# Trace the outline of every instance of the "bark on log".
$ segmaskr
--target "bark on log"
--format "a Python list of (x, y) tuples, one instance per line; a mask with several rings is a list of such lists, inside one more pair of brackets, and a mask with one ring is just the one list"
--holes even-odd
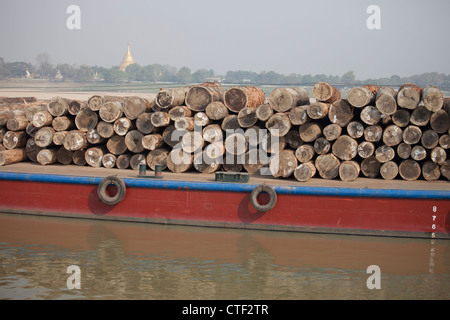
[(159, 91), (156, 96), (155, 102), (157, 106), (163, 109), (166, 109), (177, 106), (181, 106), (185, 104), (186, 95), (189, 90), (189, 87), (181, 87), (177, 88), (165, 89)]
[(143, 164), (147, 165), (146, 164), (146, 157), (144, 154), (138, 153), (139, 154), (135, 154), (131, 155), (130, 162), (130, 167), (134, 170), (138, 170), (140, 165)]
[(431, 111), (430, 111), (424, 106), (419, 105), (421, 106), (419, 106), (413, 110), (410, 116), (410, 123), (411, 123), (418, 126), (425, 126), (428, 124), (431, 117)]
[(151, 114), (151, 123), (152, 123), (154, 127), (164, 127), (169, 125), (171, 120), (169, 114), (166, 112), (158, 111), (160, 112), (155, 112)]
[(361, 138), (364, 134), (364, 128), (363, 124), (358, 121), (351, 121), (347, 126), (347, 134), (351, 137), (355, 139), (357, 139)]
[(35, 113), (32, 119), (32, 123), (35, 127), (42, 128), (40, 127), (48, 126), (52, 125), (53, 120), (53, 116), (47, 111), (41, 111)]
[(221, 120), (225, 118), (225, 117), (229, 115), (228, 109), (223, 102), (219, 101), (215, 101), (207, 105), (205, 112), (210, 119), (215, 120)]
[(304, 163), (301, 163), (295, 168), (294, 172), (294, 176), (297, 180), (301, 182), (305, 182), (313, 178), (316, 173), (317, 170), (313, 162), (308, 162)]
[(165, 148), (158, 148), (148, 153), (147, 158), (147, 163), (151, 170), (155, 171), (156, 165), (161, 165), (161, 170), (165, 170), (167, 167), (167, 158), (170, 152), (169, 149)]
[(397, 95), (397, 103), (399, 107), (412, 110), (416, 108), (418, 105), (421, 99), (422, 90), (418, 85), (410, 83), (409, 83), (402, 85), (399, 89)]
[(360, 164), (355, 161), (344, 161), (340, 164), (339, 169), (339, 176), (342, 181), (353, 181), (357, 179), (359, 175), (360, 171)]
[(390, 146), (384, 145), (380, 145), (375, 151), (375, 156), (377, 160), (381, 163), (385, 163), (389, 161), (393, 160), (396, 154), (394, 149)]
[(75, 123), (73, 117), (70, 118), (66, 116), (61, 116), (59, 117), (55, 117), (52, 122), (52, 126), (55, 130), (56, 131), (67, 131), (71, 130), (75, 128)]
[(195, 169), (199, 172), (207, 174), (209, 174), (213, 173), (219, 169), (221, 165), (221, 161), (216, 158), (211, 158), (206, 154), (205, 150), (202, 152), (200, 152), (194, 156), (193, 161), (193, 165)]
[(108, 168), (114, 168), (116, 164), (117, 158), (116, 156), (110, 153), (105, 153), (102, 158), (102, 163), (103, 167)]
[(189, 153), (187, 153), (180, 148), (174, 148), (169, 154), (166, 160), (167, 166), (170, 171), (176, 173), (181, 173), (186, 171), (193, 167), (193, 155)]
[(125, 153), (126, 154), (121, 154), (117, 156), (116, 163), (116, 167), (120, 169), (128, 169), (130, 166), (131, 154)]
[(73, 153), (75, 152), (66, 149), (62, 146), (57, 149), (56, 158), (57, 156), (57, 162), (62, 163), (60, 164), (68, 165), (72, 163), (73, 161)]
[(425, 107), (432, 112), (436, 112), (442, 108), (444, 103), (444, 98), (442, 93), (440, 89), (434, 86), (429, 85), (429, 86), (424, 87), (422, 93), (422, 97)]
[(395, 125), (391, 125), (384, 129), (382, 140), (387, 146), (395, 146), (402, 142), (403, 138), (403, 130), (399, 127)]
[(85, 108), (80, 111), (75, 118), (75, 123), (78, 130), (84, 131), (86, 132), (93, 129), (97, 126), (98, 120), (98, 116), (97, 112), (93, 111), (89, 108)]
[(127, 146), (125, 142), (125, 136), (121, 136), (116, 134), (109, 138), (106, 144), (106, 146), (109, 152), (117, 156), (122, 154), (126, 152), (127, 150)]
[(278, 178), (278, 177), (287, 178), (292, 175), (298, 163), (297, 159), (293, 150), (286, 149), (279, 152), (274, 155), (276, 156), (272, 156), (269, 162), (269, 168), (271, 173), (273, 177)]
[(259, 88), (250, 86), (244, 86), (242, 87), (234, 87), (227, 90), (224, 94), (224, 103), (229, 110), (233, 112), (238, 113), (242, 109), (246, 107), (251, 108), (256, 108), (264, 103), (266, 98), (263, 90)]
[(50, 114), (55, 117), (60, 116), (67, 115), (68, 111), (70, 100), (64, 98), (58, 97), (53, 97), (47, 106), (47, 109)]
[(313, 87), (312, 92), (317, 101), (325, 102), (329, 103), (333, 103), (340, 100), (341, 98), (341, 94), (339, 90), (333, 86), (328, 83), (324, 82), (317, 82)]
[(274, 114), (273, 109), (269, 103), (266, 103), (261, 105), (256, 108), (256, 114), (257, 118), (261, 121), (266, 121)]
[(36, 145), (43, 148), (47, 148), (53, 144), (53, 138), (55, 131), (52, 127), (41, 127), (36, 133), (34, 138)]
[(106, 138), (101, 137), (98, 132), (97, 129), (93, 129), (89, 131), (88, 131), (86, 135), (87, 142), (93, 145), (101, 144), (105, 142), (106, 140)]
[(450, 129), (450, 119), (449, 114), (444, 110), (442, 109), (437, 111), (432, 114), (430, 120), (430, 124), (431, 128), (439, 134), (442, 134), (446, 132)]
[(387, 115), (393, 115), (397, 110), (397, 103), (396, 94), (395, 90), (389, 87), (380, 87), (380, 88), (377, 94), (375, 104), (376, 108), (380, 111), (380, 113)]
[(44, 165), (49, 165), (53, 164), (57, 162), (57, 153), (58, 149), (56, 148), (45, 148), (41, 150), (40, 150), (38, 154), (37, 155), (37, 160), (39, 164)]
[(331, 105), (332, 104), (321, 102), (317, 102), (310, 104), (307, 109), (307, 113), (309, 117), (309, 118), (317, 120), (318, 119), (322, 119), (328, 116), (329, 109)]
[[(192, 111), (186, 106), (175, 106), (168, 111), (169, 116), (172, 121), (175, 121), (180, 118), (187, 117), (192, 117)], [(226, 109), (225, 105), (224, 108)]]
[(373, 125), (378, 124), (381, 118), (381, 114), (380, 111), (375, 107), (370, 105), (365, 107), (361, 110), (360, 117), (361, 120), (368, 125)]
[(410, 157), (412, 149), (411, 145), (406, 143), (407, 142), (401, 142), (397, 147), (396, 154), (397, 152), (398, 157), (404, 160), (408, 159)]
[(18, 148), (20, 149), (15, 149), (0, 151), (0, 166), (7, 165), (24, 161), (28, 160), (27, 153), (25, 149), (26, 148)]
[(329, 153), (329, 152), (331, 148), (331, 144), (329, 141), (322, 137), (318, 137), (314, 142), (314, 149), (315, 153), (320, 155)]
[(403, 141), (409, 145), (413, 145), (419, 143), (422, 135), (422, 131), (418, 126), (412, 125), (408, 125), (403, 131)]
[(381, 177), (385, 180), (392, 180), (396, 177), (397, 177), (399, 170), (397, 163), (394, 161), (389, 161), (387, 162), (382, 164), (380, 168), (380, 173)]
[(419, 164), (416, 161), (412, 160), (404, 160), (400, 163), (399, 168), (399, 173), (401, 177), (405, 180), (411, 181), (416, 180), (420, 177), (421, 172), (421, 168)]
[(112, 123), (123, 116), (123, 105), (121, 101), (115, 101), (111, 102), (108, 102), (102, 105), (99, 110), (98, 112), (99, 116), (103, 121), (108, 123)]
[(217, 83), (205, 83), (203, 84), (190, 87), (186, 95), (185, 99), (185, 103), (191, 110), (196, 112), (200, 111), (204, 111), (209, 104), (213, 102), (222, 100), (223, 89), (221, 85)]
[(27, 120), (26, 116), (22, 115), (23, 116), (14, 117), (9, 119), (7, 122), (6, 126), (9, 131), (21, 131), (26, 130), (27, 127), (29, 123), (28, 118)]
[(334, 155), (330, 153), (325, 155), (320, 155), (316, 158), (315, 162), (315, 166), (320, 175), (323, 179), (327, 179), (329, 180), (333, 179), (337, 177), (339, 173), (340, 160)]
[(341, 135), (342, 129), (343, 128), (336, 124), (329, 124), (323, 128), (323, 134), (325, 138), (329, 141), (333, 141), (335, 140)]
[(394, 124), (400, 127), (404, 127), (408, 125), (410, 122), (410, 114), (408, 110), (402, 109), (398, 109), (391, 117), (391, 119)]
[(355, 87), (350, 90), (347, 96), (347, 99), (349, 103), (353, 106), (357, 108), (361, 108), (366, 106), (370, 104), (374, 104), (376, 95), (379, 89), (377, 86), (362, 86), (360, 87)]
[[(362, 141), (358, 146), (358, 147), (357, 151), (359, 156), (364, 159), (367, 158), (371, 157), (374, 154), (375, 150), (375, 146), (372, 142), (368, 141)], [(409, 153), (408, 156), (409, 158)]]
[(430, 181), (435, 181), (439, 179), (441, 175), (441, 171), (439, 165), (431, 161), (427, 161), (422, 164), (422, 175), (425, 180)]
[(129, 119), (125, 117), (124, 117), (117, 119), (113, 124), (113, 129), (116, 134), (121, 136), (125, 136), (128, 132), (135, 129), (136, 127), (136, 122)]
[(99, 121), (96, 128), (98, 134), (102, 137), (107, 139), (113, 136), (115, 132), (114, 129), (113, 124), (102, 121)]
[(445, 150), (441, 147), (437, 146), (431, 150), (430, 157), (431, 161), (439, 165), (443, 165), (445, 162), (447, 158), (447, 154)]
[(207, 142), (211, 143), (218, 142), (222, 142), (223, 140), (223, 132), (221, 128), (218, 124), (207, 125), (203, 130), (203, 139)]
[(361, 171), (365, 177), (370, 178), (375, 178), (379, 176), (380, 175), (380, 171), (381, 163), (374, 157), (376, 156), (372, 156), (362, 160), (361, 165)]
[[(141, 113), (136, 120), (136, 127), (141, 133), (145, 135), (150, 134), (156, 131), (157, 130), (151, 121), (151, 113)], [(169, 115), (170, 117), (170, 113), (169, 111)], [(174, 108), (175, 109), (170, 109), (172, 110), (176, 109)]]
[(124, 115), (128, 118), (128, 119), (133, 120), (137, 119), (139, 115), (146, 112), (150, 112), (151, 110), (151, 106), (149, 102), (145, 99), (135, 96), (129, 96), (124, 99), (122, 106)]
[(174, 125), (177, 130), (193, 131), (195, 127), (194, 122), (194, 118), (192, 117), (183, 117), (179, 118), (174, 121)]
[(417, 146), (412, 147), (411, 151), (411, 155), (410, 155), (413, 160), (420, 161), (424, 160), (427, 156), (427, 151), (424, 147), (420, 145), (415, 145)]
[(88, 142), (86, 138), (86, 132), (79, 130), (73, 130), (68, 133), (64, 139), (63, 144), (64, 147), (68, 150), (74, 151), (83, 149), (88, 147)]
[(322, 128), (321, 127), (318, 123), (314, 122), (309, 122), (299, 126), (299, 134), (302, 141), (307, 142), (312, 142), (314, 141), (321, 136), (322, 132)]
[(439, 141), (439, 137), (437, 133), (433, 130), (429, 129), (431, 130), (426, 130), (422, 133), (421, 142), (422, 146), (426, 148), (427, 149), (432, 149), (436, 147), (438, 145)]
[(346, 160), (350, 160), (357, 156), (357, 152), (358, 144), (356, 140), (346, 135), (341, 135), (333, 144), (332, 149), (332, 153), (340, 159), (345, 161)]
[(364, 133), (364, 139), (367, 141), (372, 142), (376, 142), (380, 141), (383, 135), (383, 130), (381, 126), (377, 125), (373, 125), (365, 128)]
[(239, 125), (243, 128), (248, 128), (256, 124), (258, 120), (258, 118), (256, 115), (256, 108), (252, 108), (244, 107), (246, 108), (241, 109), (238, 114), (238, 121)]
[(85, 154), (85, 150), (75, 150), (73, 154), (73, 159), (72, 159), (75, 165), (82, 166), (86, 165)]
[(6, 149), (10, 150), (13, 149), (17, 149), (25, 147), (27, 142), (28, 138), (25, 131), (7, 131), (4, 136), (3, 139), (3, 145)]
[(269, 103), (275, 111), (280, 112), (286, 112), (297, 106), (309, 104), (310, 98), (308, 91), (306, 89), (299, 87), (293, 87), (291, 88), (276, 88), (272, 90), (270, 94), (268, 99)]
[[(308, 115), (308, 105), (303, 105), (305, 106), (300, 106), (292, 108), (289, 112), (288, 115), (292, 125), (301, 125), (307, 123), (311, 120)], [(266, 121), (267, 119), (265, 120), (261, 119), (261, 117), (257, 117), (261, 120)]]
[(6, 111), (0, 111), (0, 127), (6, 126), (7, 123), (9, 119), (13, 118), (14, 116), (13, 112), (9, 110), (4, 110)]
[(329, 111), (328, 116), (331, 123), (334, 123), (342, 127), (343, 127), (347, 126), (350, 121), (352, 120), (353, 116), (353, 107), (349, 104), (347, 100), (342, 99), (335, 102), (331, 105)]

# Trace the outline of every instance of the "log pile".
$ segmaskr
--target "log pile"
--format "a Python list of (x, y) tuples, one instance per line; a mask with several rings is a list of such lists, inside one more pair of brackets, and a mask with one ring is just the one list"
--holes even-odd
[(219, 170), (230, 171), (245, 171), (251, 174), (271, 175), (276, 178), (290, 178), (303, 182), (314, 177), (352, 181), (359, 177), (412, 180), (423, 179), (430, 181), (450, 177), (448, 153), (450, 145), (450, 98), (444, 98), (439, 88), (431, 86), (421, 88), (414, 84), (405, 84), (397, 90), (369, 85), (352, 88), (344, 99), (337, 88), (325, 82), (319, 82), (312, 89), (312, 97), (305, 88), (275, 88), (267, 98), (260, 88), (249, 86), (233, 87), (226, 90), (217, 82), (209, 82), (192, 86), (160, 90), (153, 101), (136, 96), (120, 97), (94, 95), (86, 102), (55, 97), (50, 101), (25, 108), (1, 108), (0, 116), (0, 166), (28, 160), (45, 165), (58, 163), (110, 168), (138, 169), (140, 164), (145, 164), (153, 171), (158, 163), (163, 169), (173, 172), (195, 171), (209, 174)]

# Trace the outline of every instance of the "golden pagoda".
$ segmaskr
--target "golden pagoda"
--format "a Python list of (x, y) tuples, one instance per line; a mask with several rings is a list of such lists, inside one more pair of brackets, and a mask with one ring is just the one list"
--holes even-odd
[(130, 46), (128, 43), (128, 49), (126, 54), (119, 68), (120, 70), (125, 71), (128, 65), (134, 64), (135, 62), (131, 54), (130, 50)]

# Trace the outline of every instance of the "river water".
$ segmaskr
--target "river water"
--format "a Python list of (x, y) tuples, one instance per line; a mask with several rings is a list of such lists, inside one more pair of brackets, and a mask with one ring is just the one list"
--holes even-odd
[(68, 299), (207, 300), (247, 300), (386, 299), (431, 299), (448, 300), (450, 296), (450, 240), (333, 235), (175, 226), (7, 214), (0, 214), (0, 299)]

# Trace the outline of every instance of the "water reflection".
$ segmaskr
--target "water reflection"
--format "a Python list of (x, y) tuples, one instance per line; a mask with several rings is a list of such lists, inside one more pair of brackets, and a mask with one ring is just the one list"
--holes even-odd
[[(4, 214), (0, 214), (0, 298), (5, 299), (369, 299), (450, 299), (450, 240), (434, 240), (307, 234), (158, 225)], [(381, 270), (381, 290), (369, 290), (366, 285), (368, 276), (366, 272), (368, 265), (378, 265)], [(81, 270), (81, 289), (69, 290), (65, 284), (69, 276), (66, 272), (69, 265), (78, 265)]]

